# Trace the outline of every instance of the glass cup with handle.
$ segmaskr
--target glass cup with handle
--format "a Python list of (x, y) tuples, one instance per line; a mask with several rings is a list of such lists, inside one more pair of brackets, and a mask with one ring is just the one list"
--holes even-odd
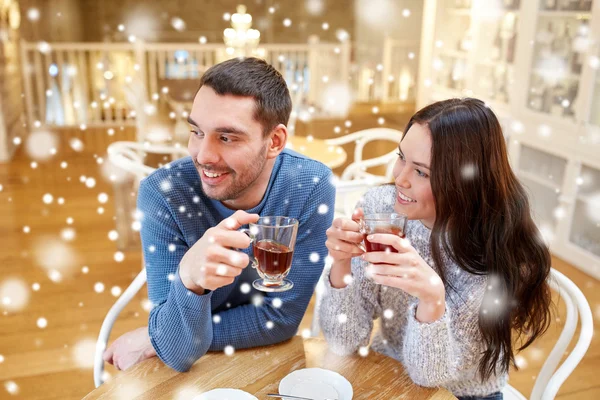
[(359, 221), (359, 227), (360, 231), (363, 235), (363, 239), (364, 251), (369, 252), (381, 251), (398, 252), (393, 246), (370, 242), (367, 238), (369, 234), (382, 233), (393, 234), (403, 238), (405, 237), (407, 219), (407, 215), (399, 213), (374, 213), (364, 215)]
[(259, 218), (256, 223), (250, 223), (249, 227), (240, 230), (250, 237), (253, 250), (250, 259), (253, 268), (257, 269), (259, 276), (263, 279), (258, 279), (253, 282), (253, 287), (264, 292), (279, 292), (286, 291), (292, 288), (295, 284), (286, 278), (291, 269), (293, 256), (299, 223), (297, 219), (283, 216), (265, 216)]

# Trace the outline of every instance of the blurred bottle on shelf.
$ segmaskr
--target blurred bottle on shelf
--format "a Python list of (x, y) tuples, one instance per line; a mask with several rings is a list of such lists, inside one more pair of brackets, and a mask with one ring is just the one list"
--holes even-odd
[(501, 58), (502, 40), (501, 31), (502, 27), (500, 25), (498, 28), (492, 44), (491, 59), (494, 60), (498, 60)]
[(555, 38), (551, 45), (552, 53), (556, 56), (562, 59), (567, 63), (569, 62), (571, 51), (571, 47), (573, 39), (569, 29), (569, 24), (565, 23), (562, 33), (555, 37)]
[(572, 10), (577, 11), (589, 11), (591, 10), (592, 0), (572, 0)]
[(564, 83), (559, 83), (553, 88), (552, 93), (552, 103), (550, 111), (551, 114), (557, 116), (564, 116), (566, 108), (568, 107), (568, 103), (563, 102), (566, 100), (568, 101), (567, 96), (568, 92), (567, 87), (565, 87)]
[(536, 111), (543, 111), (544, 107), (543, 100), (544, 102), (544, 96), (543, 98), (545, 88), (541, 79), (538, 76), (534, 75), (531, 78), (531, 83), (529, 97), (529, 107)]
[(566, 99), (568, 101), (568, 105), (565, 109), (565, 115), (570, 116), (575, 116), (576, 102), (577, 104), (578, 86), (579, 88), (578, 82), (572, 82), (567, 90)]
[(550, 113), (551, 111), (552, 104), (553, 98), (553, 88), (548, 85), (544, 85), (546, 86), (543, 86), (542, 97), (543, 95), (542, 102), (542, 111), (546, 113)]
[(554, 26), (552, 22), (548, 22), (545, 29), (538, 32), (536, 36), (536, 40), (538, 44), (537, 48), (538, 52), (537, 57), (543, 59), (551, 57), (553, 52), (552, 45), (554, 41), (556, 36), (554, 30)]
[(569, 11), (571, 8), (571, 0), (558, 0), (558, 9), (562, 11)]
[(459, 44), (459, 50), (466, 52), (468, 52), (472, 50), (473, 45), (472, 34), (470, 29), (468, 29), (467, 31), (466, 29), (464, 36), (460, 39)]
[(503, 0), (503, 5), (505, 10), (515, 10), (519, 9), (520, 5), (520, 0)]
[(557, 0), (543, 0), (543, 4), (544, 10), (555, 10), (557, 7)]
[(590, 44), (589, 37), (589, 28), (587, 22), (583, 21), (578, 28), (572, 45), (573, 51), (571, 55), (571, 69), (574, 74), (580, 74), (588, 52)]
[(508, 70), (503, 65), (498, 68), (496, 72), (495, 83), (496, 93), (495, 97), (499, 102), (508, 103), (509, 99), (508, 92), (508, 84), (509, 86), (508, 77)]
[(509, 39), (507, 44), (506, 57), (506, 62), (510, 64), (514, 62), (516, 48), (517, 34), (516, 28), (514, 29)]

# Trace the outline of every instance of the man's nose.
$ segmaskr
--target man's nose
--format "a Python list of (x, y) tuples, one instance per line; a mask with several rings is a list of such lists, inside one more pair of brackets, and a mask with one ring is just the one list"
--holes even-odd
[(202, 165), (211, 164), (217, 164), (220, 159), (218, 147), (211, 138), (205, 137), (199, 142), (198, 147), (198, 152), (196, 156), (196, 160), (198, 164)]

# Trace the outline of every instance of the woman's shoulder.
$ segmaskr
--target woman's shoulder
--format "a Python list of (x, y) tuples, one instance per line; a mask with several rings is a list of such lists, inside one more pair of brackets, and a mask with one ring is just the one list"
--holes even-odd
[(358, 207), (362, 207), (365, 214), (374, 213), (394, 212), (394, 207), (396, 192), (394, 185), (390, 184), (387, 184), (371, 188), (366, 192), (359, 202)]

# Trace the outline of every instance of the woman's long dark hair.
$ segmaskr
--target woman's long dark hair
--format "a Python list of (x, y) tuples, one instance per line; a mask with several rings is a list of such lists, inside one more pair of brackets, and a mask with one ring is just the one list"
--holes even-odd
[(501, 127), (494, 113), (480, 99), (466, 98), (436, 102), (420, 110), (409, 120), (405, 133), (414, 123), (428, 127), (432, 139), (430, 180), (435, 203), (436, 218), (431, 235), (431, 251), (442, 280), (446, 283), (441, 254), (442, 249), (466, 272), (488, 276), (488, 285), (479, 314), (479, 326), (486, 349), (483, 353), (479, 367), (481, 377), (484, 381), (497, 371), (497, 364), (502, 372), (508, 372), (510, 365), (515, 365), (513, 342), (513, 332), (519, 351), (527, 347), (548, 328), (551, 318), (551, 293), (547, 281), (551, 265), (550, 254), (532, 218), (527, 194), (510, 167)]

